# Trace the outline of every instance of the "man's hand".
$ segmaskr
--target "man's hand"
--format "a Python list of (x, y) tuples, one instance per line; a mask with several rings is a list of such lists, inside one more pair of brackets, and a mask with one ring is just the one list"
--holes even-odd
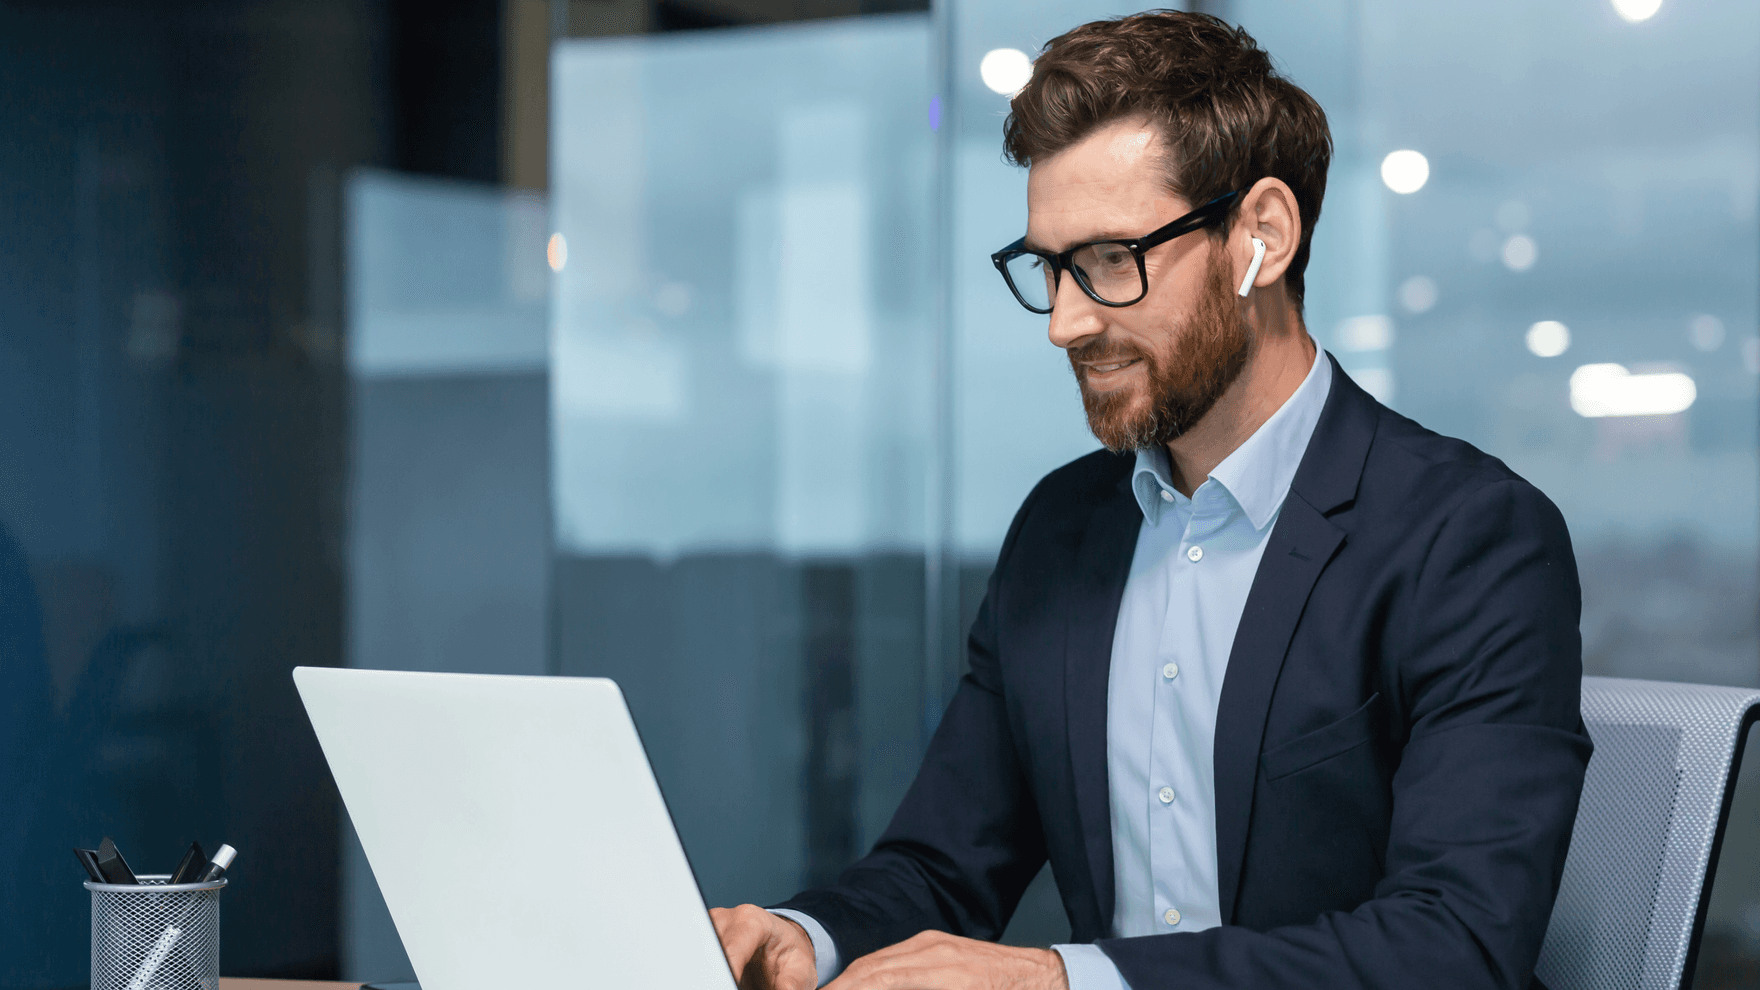
[(710, 915), (733, 973), (741, 990), (814, 990), (818, 981), (814, 949), (808, 934), (796, 923), (750, 903), (733, 908), (712, 908)]
[(856, 960), (825, 990), (1069, 990), (1061, 956), (1053, 950), (1006, 946), (930, 931)]

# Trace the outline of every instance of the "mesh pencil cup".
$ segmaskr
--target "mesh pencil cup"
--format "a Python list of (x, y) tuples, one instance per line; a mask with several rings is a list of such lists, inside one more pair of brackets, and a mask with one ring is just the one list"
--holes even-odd
[(219, 900), (227, 879), (169, 886), (167, 875), (142, 875), (138, 886), (85, 882), (91, 894), (91, 990), (218, 990)]

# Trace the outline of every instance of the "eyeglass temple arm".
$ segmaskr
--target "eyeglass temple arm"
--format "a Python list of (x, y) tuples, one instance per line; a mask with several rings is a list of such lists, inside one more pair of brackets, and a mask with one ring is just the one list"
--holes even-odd
[(1138, 241), (1138, 249), (1144, 251), (1196, 229), (1218, 222), (1242, 195), (1242, 191), (1234, 191), (1218, 197)]
[(1024, 235), (990, 255), (994, 265), (1001, 266), (1005, 264), (1005, 257), (1012, 252), (1025, 250), (1025, 239)]

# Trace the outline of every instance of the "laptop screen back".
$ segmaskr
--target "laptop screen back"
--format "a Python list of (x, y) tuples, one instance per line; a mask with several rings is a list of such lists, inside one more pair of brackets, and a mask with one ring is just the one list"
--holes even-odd
[(303, 667), (293, 672), (302, 699), (423, 990), (475, 990), (499, 986), (524, 990), (592, 986), (733, 990), (733, 980), (620, 690), (607, 679), (416, 673)]

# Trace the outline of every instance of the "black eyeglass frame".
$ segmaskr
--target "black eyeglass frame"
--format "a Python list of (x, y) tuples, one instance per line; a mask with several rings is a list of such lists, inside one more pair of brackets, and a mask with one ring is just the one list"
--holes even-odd
[[(1237, 190), (1217, 197), (1148, 234), (1134, 239), (1103, 238), (1074, 245), (1062, 252), (1054, 253), (1026, 248), (1024, 236), (991, 255), (991, 259), (1017, 300), (1025, 309), (1043, 316), (1052, 312), (1063, 272), (1070, 271), (1085, 294), (1096, 303), (1113, 308), (1127, 307), (1139, 302), (1147, 295), (1148, 285), (1145, 262), (1146, 251), (1189, 232), (1214, 226), (1227, 218), (1230, 208), (1249, 190)], [(1073, 257), (1078, 251), (1097, 244), (1118, 244), (1130, 251), (1136, 260), (1142, 290), (1136, 298), (1122, 302), (1108, 301), (1097, 294), (1081, 269), (1073, 264)], [(1047, 308), (1037, 308), (1027, 301), (1008, 271), (1008, 262), (1027, 255), (1035, 256), (1051, 267), (1054, 273)]]

